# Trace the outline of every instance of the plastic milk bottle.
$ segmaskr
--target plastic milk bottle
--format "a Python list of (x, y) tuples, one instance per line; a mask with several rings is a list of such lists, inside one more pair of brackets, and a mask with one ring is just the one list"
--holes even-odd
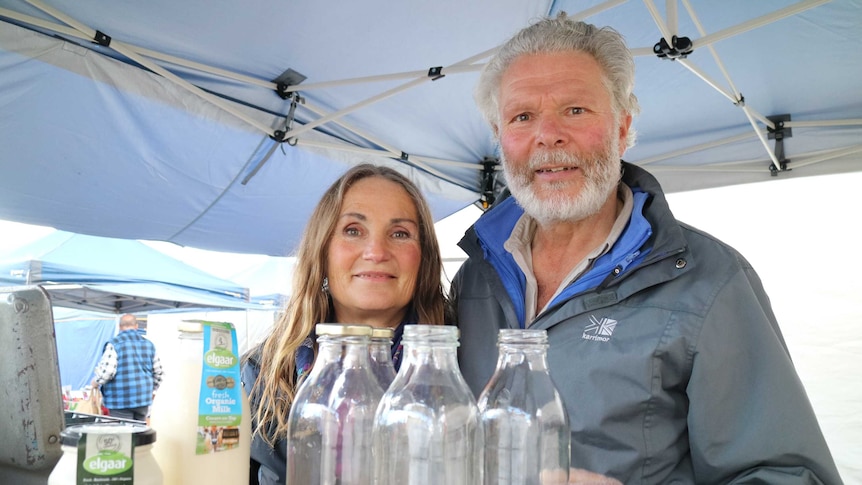
[(179, 485), (199, 483), (247, 485), (249, 477), (251, 422), (247, 396), (241, 385), (239, 356), (235, 329), (229, 322), (185, 321), (179, 325), (179, 353), (175, 355), (172, 364), (166, 365), (163, 381), (155, 396), (151, 411), (151, 426), (159, 435), (152, 452), (164, 475), (164, 485)]

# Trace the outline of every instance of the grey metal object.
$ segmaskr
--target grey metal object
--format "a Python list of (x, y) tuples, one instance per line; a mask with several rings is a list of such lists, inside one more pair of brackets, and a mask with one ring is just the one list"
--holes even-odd
[(58, 362), (51, 304), (47, 293), (39, 286), (0, 287), (0, 404), (0, 483), (27, 483), (40, 477), (42, 484), (61, 455), (60, 433), (64, 426), (64, 415)]

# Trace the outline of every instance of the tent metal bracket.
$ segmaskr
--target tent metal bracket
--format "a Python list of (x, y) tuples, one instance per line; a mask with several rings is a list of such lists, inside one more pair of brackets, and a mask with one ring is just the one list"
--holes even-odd
[(483, 211), (488, 209), (496, 202), (497, 168), (499, 161), (495, 158), (489, 157), (485, 157), (481, 163), (483, 167), (482, 172), (482, 188), (481, 197), (479, 202)]
[(286, 142), (290, 146), (296, 146), (298, 142), (298, 137), (286, 137), (286, 134), (289, 132), (295, 117), (295, 111), (298, 103), (304, 103), (304, 99), (300, 96), (298, 92), (290, 92), (289, 97), (291, 100), (291, 105), (288, 113), (284, 121), (283, 128), (275, 130), (269, 137), (277, 142), (257, 164), (244, 178), (240, 184), (246, 185), (260, 170), (268, 161), (274, 152), (275, 148), (281, 144)]
[(305, 102), (304, 98), (301, 97), (298, 92), (292, 92), (288, 94), (291, 101), (289, 112), (285, 118), (284, 128), (280, 130), (275, 130), (270, 137), (280, 143), (286, 142), (291, 146), (296, 146), (298, 139), (297, 137), (286, 137), (286, 134), (291, 130), (295, 117), (295, 112), (298, 105)]
[(653, 50), (657, 57), (664, 59), (674, 60), (679, 59), (684, 59), (694, 51), (692, 41), (687, 37), (679, 37), (675, 35), (671, 37), (671, 44), (668, 44), (667, 40), (663, 37), (654, 45)]
[(98, 44), (104, 47), (109, 47), (112, 39), (110, 36), (96, 29), (93, 40)]
[(290, 68), (289, 68), (272, 81), (276, 87), (276, 94), (283, 99), (291, 101), (289, 111), (285, 119), (284, 128), (281, 130), (275, 130), (271, 136), (271, 138), (280, 143), (286, 142), (291, 146), (295, 146), (298, 140), (296, 137), (286, 137), (287, 132), (291, 130), (295, 117), (296, 106), (300, 103), (305, 105), (305, 99), (295, 90), (290, 88), (298, 85), (308, 78), (306, 76)]
[(272, 81), (276, 86), (276, 93), (283, 99), (288, 99), (292, 97), (294, 93), (289, 88), (292, 86), (297, 86), (307, 79), (306, 76), (290, 68), (289, 68)]
[(446, 76), (442, 74), (443, 66), (437, 66), (429, 68), (427, 76), (432, 80), (430, 81), (435, 81)]
[(774, 152), (775, 157), (779, 164), (771, 163), (769, 168), (771, 176), (777, 176), (779, 172), (790, 171), (788, 167), (790, 160), (785, 157), (784, 139), (792, 137), (792, 128), (785, 125), (791, 121), (791, 114), (785, 114), (781, 115), (773, 115), (766, 118), (773, 123), (774, 128), (767, 126), (768, 135), (768, 139), (775, 139)]

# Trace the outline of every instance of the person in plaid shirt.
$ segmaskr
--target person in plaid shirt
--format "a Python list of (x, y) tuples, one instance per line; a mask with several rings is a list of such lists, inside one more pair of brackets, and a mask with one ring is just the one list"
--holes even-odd
[(154, 344), (145, 338), (137, 331), (138, 325), (136, 317), (130, 314), (126, 314), (121, 317), (119, 325), (120, 333), (105, 344), (103, 355), (95, 370), (94, 387), (100, 386), (103, 397), (103, 404), (109, 411), (109, 416), (146, 422), (149, 407), (152, 403), (153, 397), (162, 380), (163, 372), (162, 366)]

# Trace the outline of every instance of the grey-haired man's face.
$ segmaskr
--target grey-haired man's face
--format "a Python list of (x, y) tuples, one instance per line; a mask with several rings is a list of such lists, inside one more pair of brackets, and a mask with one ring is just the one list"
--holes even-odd
[(501, 117), (497, 132), (502, 150), (504, 171), (512, 194), (531, 216), (542, 222), (579, 220), (596, 213), (614, 192), (619, 179), (620, 156), (625, 149), (625, 139), (631, 117), (621, 120), (613, 110), (610, 94), (603, 83), (603, 74), (598, 63), (588, 54), (576, 52), (524, 55), (515, 60), (503, 75), (499, 95)]

